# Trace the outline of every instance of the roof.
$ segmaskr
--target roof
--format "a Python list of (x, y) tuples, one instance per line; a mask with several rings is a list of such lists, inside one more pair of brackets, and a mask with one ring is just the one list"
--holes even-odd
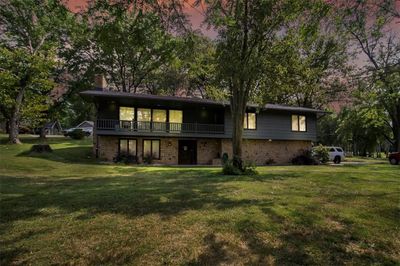
[(50, 121), (52, 122), (48, 122), (42, 127), (47, 128), (53, 128), (55, 126), (59, 126), (57, 127), (61, 128), (61, 126), (59, 122), (60, 121)]
[[(231, 104), (228, 102), (223, 102), (200, 98), (179, 97), (175, 96), (165, 96), (145, 94), (139, 94), (123, 92), (109, 91), (92, 90), (88, 90), (80, 93), (82, 96), (90, 98), (113, 98), (134, 99), (139, 101), (144, 100), (158, 101), (169, 102), (175, 102), (199, 104), (223, 106), (228, 106)], [(287, 111), (307, 112), (314, 113), (325, 113), (325, 111), (311, 108), (302, 107), (290, 106), (275, 104), (267, 104), (261, 108), (268, 110)], [(255, 104), (250, 104), (247, 106), (255, 108), (260, 108), (260, 106)]]
[[(89, 126), (93, 127), (94, 126), (94, 122), (92, 121), (85, 121), (81, 122), (78, 126), (77, 124), (76, 128), (82, 127), (82, 125), (89, 124)], [(88, 126), (83, 126), (86, 127)]]

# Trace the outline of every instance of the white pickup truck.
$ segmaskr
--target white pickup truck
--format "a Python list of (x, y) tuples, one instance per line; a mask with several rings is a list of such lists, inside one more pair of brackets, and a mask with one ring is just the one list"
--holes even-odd
[(342, 148), (341, 147), (337, 147), (329, 146), (325, 148), (327, 148), (329, 153), (329, 160), (335, 162), (333, 163), (338, 164), (345, 159), (345, 154)]

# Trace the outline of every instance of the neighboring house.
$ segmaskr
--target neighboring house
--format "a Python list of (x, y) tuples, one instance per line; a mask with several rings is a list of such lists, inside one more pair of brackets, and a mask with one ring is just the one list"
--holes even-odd
[[(44, 125), (44, 128), (46, 135), (57, 135), (62, 134), (62, 127), (58, 120), (50, 122), (49, 122)], [(38, 132), (40, 133), (40, 129), (39, 128)]]
[(79, 129), (86, 133), (88, 136), (93, 134), (94, 122), (92, 121), (84, 121), (75, 127), (67, 129), (64, 131), (64, 135), (69, 135), (67, 134), (77, 129)]
[[(82, 96), (89, 100), (94, 101), (97, 107), (97, 119), (94, 131), (94, 152), (100, 159), (111, 160), (120, 152), (127, 152), (136, 156), (141, 163), (146, 156), (152, 155), (154, 163), (169, 164), (215, 164), (220, 163), (219, 159), (225, 152), (232, 159), (232, 120), (229, 104), (204, 99), (136, 94), (99, 90), (82, 91)], [(316, 130), (317, 114), (323, 112), (315, 109), (268, 104), (261, 109), (253, 105), (248, 106), (244, 122), (243, 159), (255, 162), (260, 165), (273, 161), (277, 163), (288, 163), (301, 150), (311, 148), (312, 144), (316, 139)]]

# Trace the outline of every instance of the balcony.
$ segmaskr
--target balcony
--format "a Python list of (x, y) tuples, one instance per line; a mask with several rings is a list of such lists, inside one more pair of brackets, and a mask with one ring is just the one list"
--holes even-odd
[(107, 119), (99, 119), (96, 123), (96, 129), (102, 131), (109, 131), (125, 133), (128, 132), (144, 134), (148, 133), (151, 134), (156, 133), (160, 133), (169, 135), (178, 134), (176, 135), (183, 134), (185, 135), (190, 134), (224, 134), (224, 124), (210, 124), (188, 123), (157, 122), (128, 121)]

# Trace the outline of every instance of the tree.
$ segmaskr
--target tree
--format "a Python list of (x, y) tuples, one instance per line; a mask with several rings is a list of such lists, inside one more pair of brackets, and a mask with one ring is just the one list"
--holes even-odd
[(359, 154), (365, 156), (369, 153), (373, 152), (378, 144), (384, 142), (383, 136), (388, 130), (387, 124), (384, 120), (385, 115), (383, 114), (383, 110), (378, 108), (373, 108), (361, 105), (357, 105), (351, 108), (344, 108), (338, 116), (337, 119), (337, 128), (335, 134), (340, 144), (347, 146), (351, 145), (354, 154)]
[(332, 22), (332, 9), (327, 5), (321, 5), (317, 12), (310, 11), (310, 15), (302, 16), (288, 26), (287, 34), (270, 49), (270, 58), (268, 66), (268, 74), (260, 89), (266, 91), (263, 93), (264, 102), (269, 102), (321, 109), (329, 103), (336, 100), (346, 89), (345, 77), (348, 75), (346, 38), (343, 33), (335, 29)]
[(195, 32), (189, 32), (182, 36), (179, 36), (179, 41), (183, 44), (173, 63), (156, 71), (153, 75), (149, 76), (145, 82), (148, 92), (153, 94), (183, 95), (193, 97), (198, 97), (217, 100), (226, 100), (225, 92), (217, 87), (215, 81), (215, 44), (208, 38)]
[(167, 31), (167, 27), (163, 22), (158, 14), (151, 9), (147, 10), (143, 7), (143, 3), (139, 1), (109, 3), (109, 1), (96, 1), (89, 9), (84, 18), (88, 27), (88, 34), (84, 49), (86, 60), (101, 72), (105, 74), (110, 84), (114, 86), (116, 90), (126, 92), (137, 92), (140, 87), (144, 87), (146, 78), (162, 67), (172, 62), (175, 56), (175, 52), (179, 49), (179, 44), (174, 36)]
[[(11, 114), (2, 114), (9, 119), (11, 131), (10, 132), (10, 141), (13, 143), (19, 143), (18, 136), (18, 127), (21, 118), (25, 115), (31, 115), (31, 119), (36, 114), (28, 112), (21, 113), (21, 103), (24, 102), (24, 98), (31, 99), (28, 95), (33, 91), (39, 92), (42, 99), (42, 93), (47, 92), (48, 101), (47, 106), (51, 103), (49, 85), (52, 84), (52, 80), (57, 81), (60, 67), (62, 66), (62, 60), (58, 59), (56, 65), (55, 58), (59, 47), (65, 45), (67, 41), (67, 28), (72, 22), (72, 15), (60, 1), (54, 0), (47, 0), (43, 1), (35, 0), (6, 0), (1, 2), (0, 7), (0, 28), (2, 32), (0, 39), (3, 49), (4, 62), (10, 69), (5, 68), (3, 75), (5, 77), (12, 77), (12, 80), (2, 80), (3, 86), (11, 86), (10, 88), (4, 87), (2, 92), (4, 97), (9, 99), (14, 97), (14, 108), (7, 106), (2, 106), (2, 112), (12, 112)], [(47, 85), (42, 88), (34, 88), (33, 85), (43, 85), (45, 76), (49, 79)], [(10, 59), (21, 60), (20, 62), (11, 62)], [(26, 101), (27, 105), (36, 101)], [(21, 73), (16, 73), (17, 70), (21, 70)], [(14, 79), (20, 78), (19, 82)], [(15, 87), (18, 83), (19, 88)], [(40, 74), (38, 71), (44, 71)]]
[(349, 34), (353, 39), (354, 49), (365, 58), (366, 65), (357, 73), (356, 78), (363, 80), (368, 84), (370, 84), (364, 92), (368, 95), (371, 102), (376, 101), (383, 108), (390, 118), (390, 124), (394, 138), (390, 140), (397, 151), (400, 151), (400, 39), (390, 26), (399, 22), (398, 11), (396, 11), (395, 1), (381, 0), (378, 1), (352, 1), (338, 4), (337, 9), (340, 19), (340, 24)]
[(32, 125), (39, 123), (43, 117), (43, 111), (46, 110), (48, 102), (47, 93), (53, 88), (54, 84), (50, 79), (52, 68), (55, 62), (54, 57), (48, 56), (44, 56), (40, 53), (32, 54), (23, 48), (16, 48), (12, 50), (4, 47), (0, 49), (0, 109), (2, 113), (9, 120), (9, 142), (16, 144), (20, 143), (18, 136), (18, 128), (22, 117), (29, 119)]
[(229, 94), (233, 125), (233, 134), (232, 141), (235, 166), (241, 169), (243, 122), (247, 104), (250, 98), (258, 94), (259, 98), (269, 88), (266, 77), (274, 74), (269, 72), (268, 65), (270, 64), (271, 48), (287, 34), (289, 22), (294, 21), (303, 11), (324, 7), (325, 3), (316, 1), (298, 1), (264, 0), (251, 1), (247, 0), (238, 0), (236, 1), (205, 1), (208, 7), (207, 14), (207, 21), (218, 30), (217, 47), (216, 55), (217, 59), (216, 73), (221, 86), (227, 88)]

